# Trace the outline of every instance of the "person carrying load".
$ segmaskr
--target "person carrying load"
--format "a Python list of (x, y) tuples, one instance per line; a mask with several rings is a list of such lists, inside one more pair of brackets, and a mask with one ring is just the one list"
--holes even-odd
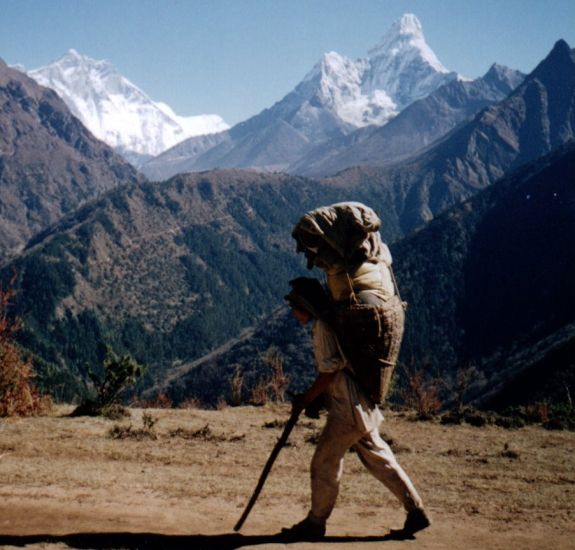
[(308, 268), (319, 267), (327, 274), (327, 291), (316, 279), (298, 278), (290, 282), (292, 290), (286, 297), (296, 318), (303, 324), (312, 322), (313, 346), (318, 374), (312, 386), (304, 393), (295, 397), (292, 406), (292, 414), (308, 408), (320, 394), (328, 396), (328, 417), (312, 460), (311, 471), (312, 503), (307, 517), (293, 526), (282, 530), (282, 536), (294, 540), (316, 540), (324, 537), (327, 521), (336, 503), (345, 454), (349, 448), (354, 448), (366, 468), (397, 497), (408, 514), (402, 531), (407, 537), (429, 526), (430, 522), (421, 499), (412, 483), (379, 433), (379, 426), (383, 417), (377, 405), (385, 398), (403, 334), (404, 308), (396, 289), (391, 268), (391, 254), (379, 235), (380, 220), (372, 209), (360, 203), (348, 202), (320, 208), (304, 215), (292, 231), (300, 252), (304, 252), (308, 261)]
[(318, 267), (325, 272), (329, 294), (335, 306), (337, 327), (341, 344), (361, 383), (376, 403), (383, 403), (387, 394), (399, 352), (404, 328), (405, 304), (401, 301), (393, 273), (391, 253), (379, 234), (380, 219), (372, 209), (360, 202), (344, 202), (316, 209), (305, 214), (293, 229), (292, 234), (297, 243), (297, 251), (305, 254), (308, 269)]

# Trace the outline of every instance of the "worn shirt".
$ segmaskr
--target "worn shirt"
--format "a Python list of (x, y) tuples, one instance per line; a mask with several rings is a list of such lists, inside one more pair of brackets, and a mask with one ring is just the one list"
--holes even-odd
[(312, 328), (313, 340), (313, 346), (317, 371), (321, 373), (336, 373), (335, 377), (327, 391), (330, 398), (330, 415), (337, 415), (342, 422), (351, 425), (363, 432), (369, 432), (377, 428), (383, 419), (382, 415), (378, 407), (363, 391), (352, 376), (345, 371), (354, 372), (341, 350), (333, 330), (324, 321), (316, 320)]

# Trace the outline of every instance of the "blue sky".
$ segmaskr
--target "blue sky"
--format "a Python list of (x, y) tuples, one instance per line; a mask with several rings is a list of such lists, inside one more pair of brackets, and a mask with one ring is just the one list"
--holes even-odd
[(181, 116), (216, 112), (232, 125), (255, 114), (279, 100), (299, 82), (325, 52), (334, 51), (353, 59), (364, 56), (403, 13), (414, 13), (421, 21), (427, 41), (445, 67), (474, 78), (485, 73), (494, 61), (529, 73), (561, 37), (575, 48), (575, 0), (0, 0), (0, 57), (10, 64), (20, 63), (30, 69), (50, 63), (72, 48), (95, 59), (108, 59), (129, 79), (153, 99), (166, 102)]

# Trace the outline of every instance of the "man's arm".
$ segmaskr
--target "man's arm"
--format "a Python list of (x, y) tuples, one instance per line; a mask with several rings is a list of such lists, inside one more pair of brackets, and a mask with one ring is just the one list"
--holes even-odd
[(295, 396), (292, 402), (292, 412), (303, 410), (321, 394), (325, 392), (336, 375), (337, 371), (335, 372), (319, 373), (312, 385), (302, 394)]
[(335, 335), (331, 328), (327, 324), (320, 320), (316, 320), (313, 329), (313, 345), (317, 369), (319, 372), (313, 384), (302, 394), (295, 396), (292, 402), (292, 412), (298, 411), (299, 412), (307, 407), (317, 398), (326, 391), (338, 372), (345, 367), (345, 362), (343, 358)]

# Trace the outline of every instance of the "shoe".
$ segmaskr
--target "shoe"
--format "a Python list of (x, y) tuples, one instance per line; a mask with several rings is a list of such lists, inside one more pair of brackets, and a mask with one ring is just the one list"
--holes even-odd
[(325, 535), (326, 529), (325, 525), (318, 524), (312, 521), (308, 518), (305, 519), (289, 528), (283, 528), (280, 534), (282, 539), (294, 541), (314, 541), (322, 539)]
[(420, 508), (416, 508), (408, 512), (406, 520), (403, 529), (403, 533), (407, 535), (412, 535), (430, 526), (431, 522), (424, 509)]

